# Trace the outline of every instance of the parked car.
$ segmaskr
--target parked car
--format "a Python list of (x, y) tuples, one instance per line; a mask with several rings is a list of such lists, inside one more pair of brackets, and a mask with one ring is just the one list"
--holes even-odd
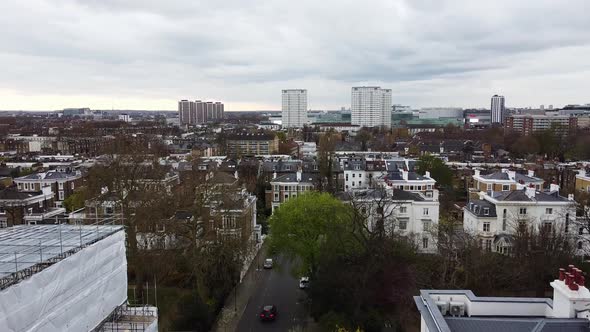
[(304, 289), (308, 288), (309, 284), (309, 277), (302, 277), (300, 278), (299, 287), (300, 289)]
[(271, 269), (273, 266), (273, 260), (272, 258), (269, 258), (265, 259), (263, 266), (266, 269)]
[(273, 321), (276, 319), (277, 313), (277, 309), (275, 305), (267, 305), (263, 307), (261, 312), (259, 316), (261, 320), (266, 321)]

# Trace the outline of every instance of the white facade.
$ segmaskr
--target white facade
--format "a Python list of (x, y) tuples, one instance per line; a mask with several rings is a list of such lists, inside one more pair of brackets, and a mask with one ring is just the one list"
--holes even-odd
[(578, 230), (575, 222), (576, 211), (572, 195), (568, 198), (558, 196), (556, 192), (549, 193), (541, 192), (531, 187), (499, 193), (497, 191), (493, 196), (488, 193), (480, 192), (479, 199), (472, 199), (464, 208), (464, 214), (463, 225), (465, 230), (480, 237), (480, 244), (487, 250), (503, 253), (510, 253), (511, 244), (503, 240), (501, 235), (507, 235), (514, 234), (521, 222), (539, 229), (543, 227), (550, 227), (554, 229), (563, 230), (573, 236), (577, 235)]
[(491, 99), (491, 122), (494, 123), (499, 123), (503, 124), (504, 122), (505, 110), (505, 100), (504, 96), (502, 96), (494, 95)]
[(427, 108), (421, 108), (419, 112), (419, 119), (428, 119), (449, 118), (463, 118), (463, 108), (445, 107), (429, 107)]
[(351, 121), (352, 125), (357, 125), (363, 127), (381, 127), (379, 126), (391, 127), (392, 94), (390, 89), (382, 89), (379, 87), (352, 87), (351, 104)]
[(374, 230), (378, 219), (382, 214), (377, 210), (383, 207), (384, 211), (383, 215), (388, 219), (384, 223), (384, 228), (387, 233), (396, 234), (407, 238), (412, 241), (420, 252), (427, 253), (435, 253), (437, 250), (436, 235), (436, 231), (439, 220), (439, 203), (438, 199), (428, 198), (418, 193), (407, 192), (403, 190), (386, 188), (385, 190), (377, 189), (375, 190), (371, 189), (350, 193), (350, 198), (367, 216), (368, 228)]
[(288, 90), (282, 90), (282, 126), (288, 128), (292, 127), (296, 128), (300, 128), (308, 123), (307, 112), (307, 90), (303, 89), (290, 89)]

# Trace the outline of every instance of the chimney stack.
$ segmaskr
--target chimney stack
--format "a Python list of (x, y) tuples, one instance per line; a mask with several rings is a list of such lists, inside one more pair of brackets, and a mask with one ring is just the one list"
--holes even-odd
[(574, 194), (568, 194), (568, 200), (570, 201), (574, 201)]
[(552, 183), (550, 185), (550, 192), (559, 192), (560, 188), (560, 186), (558, 184)]
[(516, 173), (515, 171), (511, 171), (511, 170), (507, 172), (510, 180), (515, 180)]
[(567, 269), (559, 268), (559, 278), (550, 283), (554, 290), (553, 303), (553, 318), (576, 318), (579, 311), (585, 311), (590, 304), (590, 292), (585, 286), (585, 278), (582, 274), (581, 270), (570, 264)]
[(408, 178), (408, 171), (404, 169), (402, 171), (401, 169), (402, 175), (403, 180), (406, 180), (407, 182)]
[(536, 192), (536, 188), (534, 187), (528, 187), (525, 189), (525, 193), (527, 197), (531, 198), (535, 198)]
[(273, 171), (273, 175), (272, 178), (275, 179), (276, 179), (277, 175), (276, 170), (274, 173)]
[(480, 170), (479, 169), (475, 169), (474, 172), (474, 176), (475, 176), (479, 177), (480, 175)]
[(535, 175), (535, 174), (534, 170), (528, 170), (528, 176), (530, 177), (534, 177)]
[(301, 167), (299, 167), (296, 173), (297, 182), (301, 182), (302, 176), (302, 172)]

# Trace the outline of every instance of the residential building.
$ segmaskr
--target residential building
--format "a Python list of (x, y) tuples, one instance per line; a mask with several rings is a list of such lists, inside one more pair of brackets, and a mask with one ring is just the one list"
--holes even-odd
[(387, 127), (391, 127), (392, 93), (390, 89), (382, 89), (379, 87), (352, 87), (351, 106), (351, 124), (363, 127), (379, 127), (383, 126)]
[(83, 176), (80, 171), (60, 171), (52, 170), (47, 172), (35, 173), (14, 179), (14, 182), (17, 186), (19, 191), (26, 192), (39, 192), (45, 187), (50, 187), (55, 196), (54, 199), (57, 207), (61, 207), (63, 201), (72, 194), (74, 193), (75, 189), (81, 185)]
[(92, 226), (59, 224), (60, 225), (20, 225), (0, 230), (0, 305), (3, 309), (0, 313), (0, 331), (157, 331), (157, 307), (133, 307), (128, 304), (128, 290), (125, 230), (124, 226), (97, 224)]
[(386, 221), (381, 219), (385, 233), (398, 235), (411, 241), (416, 247), (418, 251), (425, 253), (433, 253), (437, 251), (436, 238), (436, 227), (439, 222), (439, 204), (438, 197), (427, 197), (420, 193), (387, 187), (383, 188), (358, 190), (341, 194), (341, 199), (348, 201), (354, 201), (355, 206), (359, 208), (367, 216), (368, 228), (374, 231), (379, 219), (385, 217)]
[(465, 230), (479, 237), (480, 245), (487, 250), (507, 254), (511, 253), (512, 243), (512, 235), (516, 233), (520, 227), (533, 227), (537, 229), (546, 228), (572, 233), (577, 231), (575, 224), (576, 210), (572, 195), (565, 197), (559, 196), (559, 186), (553, 184), (550, 191), (540, 191), (532, 185), (528, 187), (518, 184), (516, 190), (480, 192), (478, 198), (471, 198), (464, 208), (464, 214), (463, 225)]
[(178, 104), (179, 119), (180, 125), (193, 125), (204, 124), (208, 122), (218, 121), (224, 118), (224, 104), (220, 102), (206, 102), (198, 100), (194, 101), (184, 100), (180, 100)]
[(282, 126), (286, 128), (301, 128), (308, 123), (307, 110), (307, 90), (303, 89), (289, 89), (287, 90), (282, 90)]
[(420, 295), (413, 298), (421, 317), (421, 332), (449, 332), (496, 331), (588, 331), (590, 316), (590, 290), (585, 287), (585, 278), (580, 270), (571, 265), (568, 269), (561, 269), (555, 273), (560, 276), (549, 284), (553, 289), (553, 299), (545, 298), (511, 297), (477, 297), (469, 290), (420, 290)]
[(54, 195), (50, 187), (43, 187), (42, 190), (35, 192), (22, 192), (13, 187), (4, 189), (0, 191), (0, 228), (10, 227), (15, 225), (28, 224), (33, 224), (42, 223), (48, 219), (65, 213), (65, 209), (61, 208), (55, 208), (54, 199)]
[(320, 173), (306, 173), (299, 169), (299, 170), (285, 174), (277, 177), (276, 174), (270, 182), (270, 189), (266, 189), (266, 196), (267, 208), (272, 208), (273, 213), (276, 208), (277, 208), (284, 202), (305, 192), (315, 190), (320, 178)]
[(538, 191), (543, 189), (544, 180), (540, 178), (536, 177), (533, 170), (529, 170), (526, 175), (507, 169), (503, 169), (499, 172), (483, 175), (479, 170), (475, 169), (473, 177), (473, 188), (470, 188), (471, 191), (476, 193), (483, 192), (498, 192), (516, 190), (518, 186), (533, 187)]
[(589, 172), (585, 169), (580, 169), (579, 171), (578, 169), (578, 174), (576, 175), (575, 186), (576, 190), (582, 191), (590, 193), (590, 172)]
[(536, 132), (551, 129), (555, 129), (560, 135), (575, 134), (578, 124), (578, 118), (574, 116), (564, 115), (513, 115), (506, 118), (506, 130), (517, 132), (525, 136), (531, 135)]
[(279, 149), (279, 138), (273, 133), (237, 133), (228, 135), (227, 140), (227, 154), (231, 156), (256, 155), (267, 155), (276, 154)]
[(505, 100), (504, 96), (494, 95), (491, 99), (491, 120), (492, 124), (497, 123), (504, 124), (504, 119), (506, 115), (505, 112)]

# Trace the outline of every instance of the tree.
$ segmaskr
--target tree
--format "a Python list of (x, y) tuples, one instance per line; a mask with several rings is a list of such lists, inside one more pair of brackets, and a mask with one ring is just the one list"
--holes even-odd
[(424, 175), (426, 171), (429, 171), (432, 178), (436, 180), (438, 185), (442, 187), (451, 187), (452, 185), (453, 174), (451, 170), (441, 159), (429, 154), (419, 157), (419, 159), (416, 164), (416, 170), (418, 174)]
[(322, 191), (326, 191), (330, 193), (335, 193), (337, 190), (333, 175), (333, 161), (335, 146), (339, 136), (334, 131), (328, 131), (321, 136), (320, 138), (318, 150), (320, 176), (317, 185), (318, 190)]
[(86, 188), (82, 187), (82, 188), (78, 190), (66, 198), (63, 202), (64, 207), (65, 207), (67, 212), (71, 212), (79, 209), (84, 207), (87, 196)]
[(331, 229), (345, 222), (344, 219), (348, 216), (347, 211), (349, 207), (327, 193), (309, 192), (283, 203), (273, 214), (270, 219), (270, 227), (272, 231), (270, 235), (270, 246), (273, 251), (281, 252), (292, 258), (296, 257), (301, 260), (300, 271), (315, 271), (318, 263), (318, 259), (322, 245), (326, 240), (327, 236), (331, 235)]

